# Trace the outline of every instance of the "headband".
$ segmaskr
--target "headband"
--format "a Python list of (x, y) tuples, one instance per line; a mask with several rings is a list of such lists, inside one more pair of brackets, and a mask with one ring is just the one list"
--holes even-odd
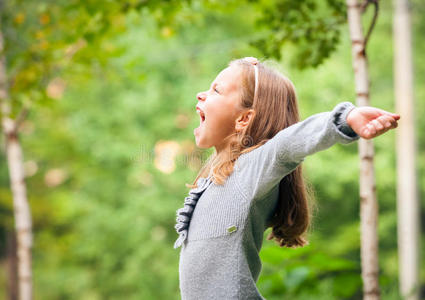
[(258, 65), (257, 67), (258, 62), (259, 62), (257, 58), (253, 57), (245, 57), (244, 59), (253, 65), (255, 73), (255, 86), (254, 95), (254, 99), (256, 99), (257, 92), (258, 88)]

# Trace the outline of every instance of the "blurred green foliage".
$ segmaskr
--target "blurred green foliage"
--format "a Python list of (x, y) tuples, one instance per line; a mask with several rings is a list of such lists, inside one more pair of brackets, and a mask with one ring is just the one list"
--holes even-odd
[[(23, 123), (21, 138), (23, 144), (29, 197), (34, 223), (34, 270), (35, 299), (179, 299), (178, 276), (178, 252), (172, 246), (177, 236), (174, 230), (175, 212), (182, 204), (188, 190), (183, 184), (192, 182), (201, 164), (212, 150), (195, 149), (192, 132), (198, 121), (195, 111), (196, 93), (207, 88), (216, 75), (231, 59), (248, 56), (281, 58), (278, 67), (292, 79), (297, 88), (302, 118), (331, 109), (340, 101), (354, 101), (354, 88), (350, 46), (343, 2), (327, 0), (319, 5), (317, 1), (261, 1), (257, 3), (234, 1), (130, 1), (124, 2), (72, 1), (38, 2), (8, 1), (9, 14), (2, 13), (2, 29), (6, 35), (9, 76), (15, 78), (10, 90), (16, 111), (26, 103), (32, 105), (27, 121)], [(310, 245), (300, 249), (283, 249), (266, 240), (261, 253), (263, 269), (257, 286), (267, 299), (361, 299), (357, 144), (335, 146), (306, 159), (304, 166), (307, 178), (315, 188), (318, 207), (310, 237)], [(379, 232), (380, 240), (380, 280), (384, 299), (397, 299), (397, 262), (394, 131), (375, 139), (377, 192), (380, 206)], [(383, 6), (368, 48), (370, 67), (372, 105), (394, 112), (392, 73), (391, 5), (382, 1)], [(2, 162), (0, 170), (0, 252), (4, 260), (5, 231), (13, 230), (12, 202), (6, 164)], [(425, 196), (425, 168), (423, 119), (417, 118), (419, 187), (421, 198)], [(415, 53), (421, 53), (425, 44), (420, 38), (425, 22), (420, 16), (425, 10), (423, 3), (415, 0), (413, 14)], [(425, 88), (419, 84), (425, 73), (425, 62), (423, 56), (415, 55), (417, 116), (425, 113), (423, 103)], [(160, 166), (165, 146), (175, 148), (174, 167), (167, 171)], [(0, 290), (5, 290), (5, 278), (3, 274), (0, 278)], [(425, 274), (422, 270), (420, 282), (425, 283)], [(295, 23), (306, 23), (295, 31)], [(0, 160), (5, 162), (4, 152), (0, 152)], [(1, 272), (7, 272), (3, 259)]]
[(257, 24), (261, 27), (268, 29), (268, 33), (261, 37), (251, 43), (257, 47), (268, 57), (272, 57), (280, 60), (282, 57), (281, 49), (288, 44), (296, 46), (296, 50), (291, 60), (292, 64), (300, 68), (315, 67), (319, 65), (334, 52), (339, 43), (340, 35), (341, 25), (346, 23), (346, 6), (344, 0), (336, 0), (316, 1), (312, 0), (298, 1), (279, 0), (275, 1), (262, 1), (258, 8), (263, 11), (261, 17), (257, 20)]

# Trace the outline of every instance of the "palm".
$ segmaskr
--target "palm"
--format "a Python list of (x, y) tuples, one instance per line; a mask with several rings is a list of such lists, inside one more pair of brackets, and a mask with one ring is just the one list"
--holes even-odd
[(400, 117), (399, 115), (388, 112), (377, 108), (366, 106), (357, 107), (350, 112), (347, 117), (347, 122), (350, 127), (361, 137), (366, 139), (370, 139), (378, 136), (393, 128), (395, 128), (398, 126), (397, 121)]

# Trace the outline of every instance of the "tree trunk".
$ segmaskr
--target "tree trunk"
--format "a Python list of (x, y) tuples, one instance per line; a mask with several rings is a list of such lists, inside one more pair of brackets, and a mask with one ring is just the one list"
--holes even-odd
[(7, 292), (6, 299), (11, 300), (18, 300), (18, 288), (17, 284), (18, 280), (17, 269), (16, 240), (15, 231), (7, 231), (6, 249), (6, 253), (7, 275)]
[(17, 242), (18, 272), (19, 300), (28, 300), (32, 299), (32, 283), (31, 260), (32, 234), (32, 223), (29, 205), (27, 200), (26, 189), (24, 178), (24, 174), (22, 150), (19, 142), (16, 125), (16, 122), (10, 118), (11, 110), (11, 106), (8, 92), (6, 68), (6, 63), (3, 44), (3, 36), (0, 28), (0, 105), (2, 129), (5, 135), (6, 154), (8, 163), (9, 174), (14, 206), (14, 214)]
[(397, 131), (397, 175), (398, 179), (397, 194), (398, 229), (399, 269), (399, 276), (400, 292), (404, 299), (413, 300), (419, 299), (419, 207), (418, 201), (415, 169), (416, 163), (415, 126), (413, 87), (413, 73), (412, 60), (411, 37), (410, 16), (408, 0), (394, 0), (394, 20), (393, 24), (394, 42), (394, 78), (397, 112), (403, 116)]
[[(360, 138), (359, 143), (360, 169), (360, 209), (361, 231), (361, 260), (363, 287), (363, 298), (367, 300), (372, 300), (380, 299), (380, 292), (378, 280), (379, 274), (377, 225), (378, 221), (378, 205), (376, 197), (376, 190), (374, 170), (374, 149), (372, 140), (367, 140)], [(365, 46), (365, 41), (362, 30), (361, 15), (361, 9), (357, 0), (346, 0), (350, 34), (352, 45), (352, 56), (355, 80), (356, 100), (357, 106), (369, 106), (369, 85), (368, 70)]]

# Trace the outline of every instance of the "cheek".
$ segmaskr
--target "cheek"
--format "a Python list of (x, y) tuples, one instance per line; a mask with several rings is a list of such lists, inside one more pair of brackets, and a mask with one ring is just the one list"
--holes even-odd
[(230, 110), (222, 109), (216, 109), (218, 110), (211, 111), (211, 117), (208, 121), (208, 125), (210, 125), (216, 130), (220, 132), (225, 133), (230, 131), (234, 129), (235, 124), (234, 120), (233, 115)]
[(214, 104), (209, 107), (208, 106), (208, 111), (209, 115), (208, 116), (212, 123), (218, 123), (221, 127), (228, 128), (233, 126), (234, 128), (235, 120), (235, 109), (234, 104), (227, 100), (219, 100), (221, 101), (216, 101)]

